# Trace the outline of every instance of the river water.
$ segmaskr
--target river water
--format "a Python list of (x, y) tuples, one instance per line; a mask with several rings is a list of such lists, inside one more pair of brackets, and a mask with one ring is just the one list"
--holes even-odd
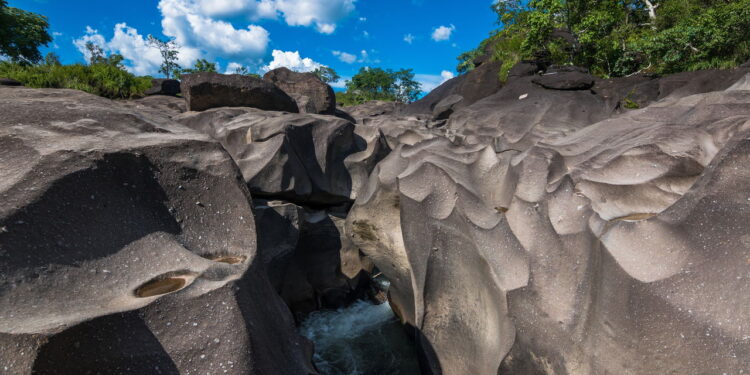
[(394, 315), (388, 303), (376, 305), (368, 301), (359, 301), (346, 308), (336, 310), (315, 312), (303, 321), (299, 329), (301, 334), (314, 342), (315, 346), (314, 362), (323, 375), (420, 375), (414, 346), (407, 336), (398, 320)]

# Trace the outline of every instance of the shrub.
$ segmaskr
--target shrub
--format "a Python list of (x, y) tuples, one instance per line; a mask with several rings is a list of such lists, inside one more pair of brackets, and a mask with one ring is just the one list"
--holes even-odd
[(35, 65), (27, 65), (10, 62), (0, 62), (0, 76), (18, 80), (28, 87), (39, 88), (65, 88), (81, 90), (93, 94), (113, 99), (126, 99), (143, 96), (144, 92), (151, 87), (151, 77), (137, 77), (115, 65), (101, 63), (89, 65), (78, 64), (68, 65), (47, 64)]

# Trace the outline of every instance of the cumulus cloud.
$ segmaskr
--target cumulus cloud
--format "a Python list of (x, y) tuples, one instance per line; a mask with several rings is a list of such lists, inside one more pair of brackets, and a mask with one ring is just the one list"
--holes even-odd
[[(125, 23), (115, 24), (113, 37), (108, 41), (97, 30), (87, 26), (85, 35), (73, 41), (78, 50), (83, 54), (85, 59), (89, 60), (91, 56), (86, 46), (87, 43), (92, 43), (98, 46), (107, 54), (121, 54), (125, 59), (124, 64), (127, 70), (137, 75), (156, 75), (162, 60), (158, 49), (148, 44), (147, 38), (142, 35), (134, 28), (130, 27)], [(183, 66), (191, 66), (202, 55), (197, 49), (181, 46), (178, 50), (178, 63)]]
[[(261, 26), (249, 25), (244, 29), (237, 29), (230, 22), (214, 19), (206, 15), (204, 7), (192, 0), (161, 0), (158, 6), (163, 15), (162, 23), (163, 33), (168, 36), (173, 37), (178, 44), (185, 47), (198, 49), (209, 58), (220, 56), (230, 58), (241, 58), (248, 60), (257, 58), (265, 54), (270, 38), (269, 32)], [(238, 0), (220, 0), (221, 7), (214, 8), (211, 14), (232, 8)]]
[(426, 93), (428, 93), (445, 82), (455, 77), (451, 71), (443, 70), (439, 75), (421, 74), (415, 74), (415, 80), (421, 84), (421, 89)]
[(439, 42), (440, 41), (446, 41), (450, 39), (452, 34), (456, 29), (454, 25), (448, 26), (441, 26), (434, 29), (431, 37), (435, 41)]
[(261, 73), (265, 73), (276, 68), (285, 67), (291, 70), (299, 72), (311, 72), (323, 66), (323, 65), (309, 58), (302, 58), (298, 51), (288, 51), (274, 50), (272, 52), (273, 60), (268, 64), (260, 68)]
[(275, 19), (280, 15), (289, 26), (314, 26), (320, 33), (329, 34), (334, 32), (339, 21), (349, 15), (355, 8), (354, 4), (355, 0), (179, 0), (179, 2), (188, 6), (192, 3), (204, 16), (215, 18), (234, 16), (243, 14), (253, 21), (264, 19)]
[(406, 43), (411, 44), (412, 44), (415, 38), (416, 37), (412, 34), (406, 34), (403, 39)]

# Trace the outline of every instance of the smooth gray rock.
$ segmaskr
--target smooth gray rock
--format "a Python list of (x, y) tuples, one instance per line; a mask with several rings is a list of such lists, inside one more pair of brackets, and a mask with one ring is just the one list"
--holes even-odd
[(204, 111), (208, 109), (222, 107), (251, 107), (269, 111), (283, 111), (295, 113), (299, 112), (298, 108), (293, 99), (278, 87), (272, 83), (259, 78), (243, 75), (226, 75), (215, 73), (197, 73), (182, 76), (181, 87), (182, 94), (187, 103), (187, 110), (192, 111)]
[(0, 88), (0, 106), (5, 114), (0, 120), (0, 291), (0, 367), (7, 374), (110, 373), (170, 373), (309, 374), (306, 345), (293, 330), (292, 317), (266, 278), (265, 270), (255, 267), (256, 237), (249, 192), (230, 156), (211, 138), (161, 116), (135, 110), (123, 104), (73, 90)]
[(299, 108), (301, 113), (327, 114), (334, 115), (336, 108), (336, 100), (334, 91), (330, 86), (322, 81), (314, 73), (301, 73), (292, 71), (287, 68), (282, 67), (268, 72), (264, 75), (263, 79), (274, 84), (280, 88), (295, 99)]

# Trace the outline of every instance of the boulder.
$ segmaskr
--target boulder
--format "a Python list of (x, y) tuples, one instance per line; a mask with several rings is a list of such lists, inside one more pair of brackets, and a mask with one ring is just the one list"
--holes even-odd
[(0, 361), (6, 374), (161, 373), (310, 374), (306, 342), (295, 333), (291, 315), (268, 281), (264, 268), (256, 266), (256, 235), (250, 197), (235, 164), (218, 142), (169, 119), (75, 90), (57, 89), (0, 88), (0, 191)]
[(302, 113), (327, 114), (334, 115), (336, 108), (336, 98), (333, 89), (327, 84), (322, 81), (313, 73), (303, 73), (295, 72), (287, 68), (282, 67), (268, 72), (264, 75), (263, 79), (274, 84), (280, 88), (285, 92), (297, 100), (297, 104)]
[(182, 76), (181, 88), (182, 94), (187, 103), (187, 110), (192, 111), (204, 111), (208, 109), (220, 107), (250, 107), (268, 111), (282, 111), (296, 113), (300, 111), (292, 98), (274, 84), (259, 78), (243, 75), (224, 75), (216, 73), (197, 73)]
[(22, 83), (16, 80), (8, 78), (4, 78), (0, 77), (0, 86), (22, 86)]
[(547, 73), (533, 79), (533, 82), (547, 89), (556, 90), (587, 90), (594, 86), (595, 79), (592, 75), (579, 71), (549, 71), (548, 69)]
[(746, 186), (750, 173), (745, 166), (750, 160), (750, 92), (744, 82), (725, 90), (680, 97), (670, 96), (634, 112), (615, 113), (603, 98), (588, 91), (545, 90), (525, 76), (507, 84), (499, 93), (455, 113), (450, 120), (456, 131), (470, 132), (460, 144), (438, 136), (409, 145), (400, 143), (374, 170), (347, 217), (346, 234), (390, 281), (389, 302), (403, 323), (410, 327), (432, 373), (494, 375), (500, 373), (648, 374), (745, 372), (750, 345), (746, 339), (750, 316), (736, 313), (750, 307), (750, 283), (746, 282), (749, 237), (746, 216), (750, 210)]
[(533, 60), (522, 60), (514, 65), (508, 72), (508, 79), (530, 76), (534, 75), (543, 70), (543, 64)]
[(181, 93), (180, 83), (178, 80), (170, 79), (152, 79), (152, 87), (144, 93), (148, 96), (155, 95), (160, 95), (175, 96)]

